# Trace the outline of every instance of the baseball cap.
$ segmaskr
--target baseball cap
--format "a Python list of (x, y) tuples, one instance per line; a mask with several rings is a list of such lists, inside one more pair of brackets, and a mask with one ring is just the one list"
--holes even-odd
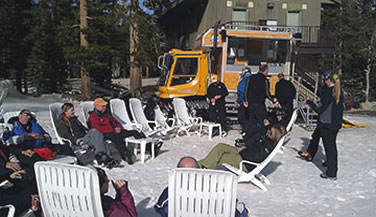
[(94, 101), (94, 106), (100, 105), (104, 106), (108, 104), (103, 98), (96, 98)]
[(243, 78), (244, 77), (246, 73), (251, 73), (251, 69), (248, 67), (244, 67), (246, 68), (243, 68), (240, 74), (240, 77)]
[(329, 71), (325, 71), (322, 76), (322, 77), (324, 80), (328, 80), (332, 74), (334, 72), (331, 70), (327, 70)]

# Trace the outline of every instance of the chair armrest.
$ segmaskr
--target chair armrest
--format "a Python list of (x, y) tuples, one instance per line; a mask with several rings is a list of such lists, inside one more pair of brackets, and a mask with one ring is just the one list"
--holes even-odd
[(168, 118), (166, 122), (167, 122), (168, 125), (169, 121), (171, 121), (172, 122), (170, 126), (171, 127), (175, 125), (175, 119), (173, 118)]
[(240, 163), (239, 168), (243, 168), (243, 164), (250, 164), (256, 166), (260, 165), (259, 164), (259, 163), (252, 162), (250, 161), (242, 160)]
[(68, 143), (69, 146), (72, 146), (72, 143), (69, 139), (61, 137), (61, 138), (64, 143)]
[(9, 204), (7, 205), (0, 206), (0, 209), (7, 209), (5, 208), (9, 209), (7, 217), (13, 217), (15, 213), (15, 207), (13, 205)]

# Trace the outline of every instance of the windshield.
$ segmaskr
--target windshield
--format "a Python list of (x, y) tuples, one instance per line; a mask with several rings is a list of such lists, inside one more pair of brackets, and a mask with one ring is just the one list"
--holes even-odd
[(173, 61), (173, 57), (169, 55), (168, 55), (164, 57), (164, 65), (163, 63), (160, 77), (158, 84), (160, 86), (166, 86), (167, 84), (168, 79), (170, 71)]

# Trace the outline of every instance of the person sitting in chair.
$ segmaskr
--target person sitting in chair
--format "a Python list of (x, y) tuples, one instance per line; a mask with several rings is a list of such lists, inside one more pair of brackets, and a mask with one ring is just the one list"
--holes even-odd
[[(266, 136), (261, 137), (257, 136), (251, 137), (245, 141), (245, 145), (238, 148), (225, 144), (221, 143), (217, 144), (204, 159), (198, 161), (199, 165), (205, 168), (211, 169), (215, 169), (224, 163), (226, 163), (232, 166), (237, 168), (242, 160), (245, 160), (253, 162), (259, 163), (266, 159), (270, 152), (272, 152), (275, 146), (282, 137), (287, 133), (285, 127), (277, 125), (272, 127), (267, 131)], [(246, 164), (242, 169), (243, 171), (248, 172), (252, 171), (255, 167), (254, 165)]]
[(104, 195), (108, 192), (109, 186), (109, 180), (104, 170), (99, 168), (96, 168), (98, 174), (100, 187), (101, 196), (103, 211), (105, 217), (136, 217), (137, 215), (136, 209), (133, 197), (131, 193), (128, 188), (128, 184), (126, 180), (122, 180), (110, 181), (114, 187), (116, 191), (116, 195), (115, 200), (111, 197)]
[(94, 100), (94, 111), (90, 113), (89, 120), (89, 124), (92, 129), (96, 129), (104, 135), (104, 139), (108, 139), (115, 143), (118, 150), (120, 154), (123, 159), (128, 161), (129, 164), (133, 164), (136, 160), (136, 156), (133, 153), (134, 148), (133, 144), (126, 148), (124, 139), (132, 136), (137, 139), (141, 138), (145, 138), (145, 135), (135, 130), (125, 130), (122, 126), (119, 121), (114, 118), (111, 113), (105, 111), (108, 103), (102, 98), (98, 98)]
[(70, 103), (64, 103), (61, 108), (62, 112), (58, 118), (57, 125), (57, 130), (60, 136), (70, 140), (74, 147), (79, 148), (87, 149), (90, 147), (83, 147), (85, 146), (89, 146), (95, 150), (96, 158), (99, 164), (105, 164), (109, 168), (111, 168), (119, 165), (120, 162), (112, 158), (109, 148), (105, 142), (104, 143), (104, 138), (102, 133), (95, 129), (87, 129), (78, 119), (75, 115), (74, 105)]
[(36, 120), (33, 116), (30, 110), (26, 109), (22, 109), (17, 118), (12, 118), (7, 122), (14, 122), (14, 126), (11, 132), (4, 133), (3, 138), (7, 145), (13, 146), (11, 152), (15, 152), (14, 148), (15, 149), (26, 150), (31, 149), (37, 153), (37, 154), (46, 159), (47, 158), (49, 159), (55, 157), (50, 152), (54, 152), (57, 154), (75, 156), (71, 148), (67, 145), (51, 144), (51, 138), (49, 134), (38, 124)]

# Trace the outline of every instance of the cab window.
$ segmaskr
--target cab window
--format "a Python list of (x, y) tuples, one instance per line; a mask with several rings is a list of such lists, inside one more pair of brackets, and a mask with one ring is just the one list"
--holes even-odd
[(188, 83), (192, 81), (195, 77), (197, 73), (198, 67), (198, 58), (177, 58), (175, 66), (173, 73), (173, 76), (171, 82), (171, 86), (174, 86)]

